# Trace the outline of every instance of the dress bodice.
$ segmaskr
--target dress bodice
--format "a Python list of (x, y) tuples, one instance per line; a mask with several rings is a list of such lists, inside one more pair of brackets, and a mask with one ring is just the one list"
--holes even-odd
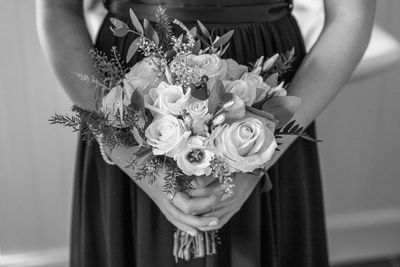
[(268, 21), (275, 21), (289, 14), (292, 6), (292, 0), (189, 0), (103, 0), (104, 5), (111, 13), (120, 15), (124, 17), (129, 17), (129, 10), (132, 9), (139, 18), (146, 18), (151, 21), (155, 19), (156, 10), (159, 5), (163, 6), (167, 9), (168, 13), (171, 17), (177, 18), (184, 22), (188, 22), (195, 21), (195, 18), (201, 18), (202, 22), (219, 23), (236, 23)]
[(283, 0), (285, 1), (279, 0), (103, 0), (106, 6), (110, 4), (110, 3), (121, 2), (121, 3), (126, 2), (142, 4), (155, 5), (160, 5), (183, 6), (238, 6), (253, 5), (273, 3), (280, 2), (286, 2), (290, 4), (292, 3), (292, 0)]

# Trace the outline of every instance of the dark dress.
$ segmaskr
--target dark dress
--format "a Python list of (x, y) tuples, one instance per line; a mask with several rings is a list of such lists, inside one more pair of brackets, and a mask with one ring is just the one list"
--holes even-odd
[[(97, 146), (79, 142), (74, 193), (71, 241), (71, 267), (118, 267), (177, 266), (288, 267), (321, 267), (328, 266), (322, 191), (317, 149), (316, 144), (303, 140), (297, 140), (270, 170), (270, 176), (273, 188), (270, 192), (264, 192), (260, 183), (238, 213), (220, 230), (221, 244), (218, 248), (218, 255), (175, 264), (172, 251), (174, 226), (168, 222), (158, 208), (134, 182), (117, 167), (108, 165), (103, 161)], [(219, 21), (219, 17), (214, 18), (192, 17), (199, 19), (219, 35), (233, 28), (235, 32), (231, 45), (225, 56), (233, 58), (243, 64), (254, 61), (262, 55), (270, 56), (277, 52), (284, 52), (294, 47), (297, 59), (291, 72), (286, 75), (285, 80), (289, 82), (305, 54), (302, 38), (296, 22), (289, 12), (273, 20), (267, 18), (263, 21), (239, 22), (243, 14), (232, 14), (236, 21), (231, 23)], [(118, 17), (129, 23), (129, 19), (116, 12), (108, 15), (103, 24), (96, 44), (97, 48), (109, 54), (112, 46), (116, 46), (124, 56), (132, 39), (114, 38), (110, 30), (109, 16)], [(167, 3), (174, 4), (188, 2), (200, 5), (240, 5), (244, 7), (253, 3), (271, 3), (277, 0), (200, 0), (194, 1), (174, 0)], [(113, 0), (106, 5), (110, 9), (120, 0)], [(245, 14), (250, 20), (254, 20), (253, 14)], [(309, 133), (314, 134), (314, 125), (309, 128)]]

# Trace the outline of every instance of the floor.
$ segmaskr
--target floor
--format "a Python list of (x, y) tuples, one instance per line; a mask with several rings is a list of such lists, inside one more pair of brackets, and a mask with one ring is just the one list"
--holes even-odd
[(373, 261), (356, 263), (348, 264), (343, 264), (331, 266), (334, 267), (400, 267), (400, 255), (399, 257), (395, 257), (388, 259), (375, 260)]

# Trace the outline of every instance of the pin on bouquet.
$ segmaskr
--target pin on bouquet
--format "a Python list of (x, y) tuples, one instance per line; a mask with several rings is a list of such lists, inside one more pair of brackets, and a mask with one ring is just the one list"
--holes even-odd
[[(92, 111), (73, 106), (74, 116), (56, 114), (50, 119), (50, 123), (68, 126), (81, 133), (87, 141), (97, 140), (100, 144), (100, 150), (106, 162), (113, 164), (105, 152), (105, 148), (112, 150), (118, 146), (133, 147), (134, 152), (128, 167), (134, 169), (136, 180), (146, 180), (151, 183), (163, 172), (165, 192), (172, 198), (178, 190), (189, 194), (192, 189), (192, 179), (196, 177), (212, 176), (225, 186), (224, 199), (234, 195), (233, 177), (239, 173), (252, 173), (256, 175), (265, 175), (268, 164), (279, 145), (277, 139), (284, 135), (295, 135), (312, 141), (316, 141), (306, 134), (303, 128), (291, 119), (300, 103), (300, 98), (288, 96), (281, 75), (288, 71), (294, 59), (294, 50), (267, 58), (262, 57), (250, 66), (241, 65), (233, 59), (223, 59), (234, 31), (230, 31), (221, 36), (214, 36), (199, 20), (197, 26), (189, 30), (183, 23), (176, 19), (171, 22), (162, 7), (157, 10), (155, 25), (144, 19), (142, 24), (131, 9), (130, 11), (131, 25), (111, 17), (113, 35), (123, 38), (130, 33), (136, 37), (129, 47), (125, 60), (121, 59), (117, 50), (113, 48), (113, 58), (109, 59), (95, 49), (89, 53), (95, 64), (96, 75), (77, 74), (80, 78), (96, 87), (98, 94), (98, 111)], [(216, 254), (218, 240), (217, 231), (200, 232), (194, 237), (177, 229), (173, 237), (174, 243), (173, 254), (177, 260)], [(131, 67), (126, 67), (136, 53), (141, 53), (141, 59)], [(174, 34), (173, 27), (178, 29), (179, 35)]]

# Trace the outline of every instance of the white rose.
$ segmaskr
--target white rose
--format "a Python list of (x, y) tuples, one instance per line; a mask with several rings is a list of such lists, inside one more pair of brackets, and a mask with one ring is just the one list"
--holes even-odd
[(193, 121), (192, 124), (192, 130), (194, 134), (198, 134), (206, 131), (207, 129), (206, 123), (210, 120), (211, 116), (212, 115), (208, 113), (208, 100), (204, 101), (199, 100), (195, 98), (191, 98), (191, 99), (187, 107), (187, 111), (190, 115)]
[[(170, 85), (162, 81), (159, 86), (155, 88), (150, 89), (149, 94), (145, 95), (145, 99), (146, 103), (158, 109), (164, 113), (175, 115), (180, 115), (183, 109), (186, 108), (188, 102), (191, 96), (190, 94), (190, 90), (187, 90), (186, 95), (183, 91), (182, 86)], [(159, 116), (153, 110), (152, 112), (153, 116)]]
[(171, 115), (167, 115), (153, 121), (147, 128), (145, 132), (146, 139), (148, 144), (153, 147), (153, 155), (166, 155), (170, 157), (174, 158), (178, 152), (187, 147), (187, 141), (191, 133), (185, 129), (185, 126), (182, 120), (180, 120), (175, 117)]
[(159, 64), (160, 60), (156, 58), (152, 57), (152, 58), (148, 57), (137, 63), (130, 69), (129, 73), (126, 74), (125, 78), (129, 80), (140, 78), (144, 79), (149, 83), (147, 88), (143, 88), (144, 93), (147, 93), (147, 90), (152, 87), (156, 87), (165, 79), (164, 74), (160, 72), (158, 67), (155, 63)]
[(249, 87), (249, 83), (243, 80), (236, 80), (234, 81), (223, 81), (224, 87), (225, 87), (225, 91), (233, 94), (237, 96), (242, 99), (245, 104), (250, 106), (255, 102), (256, 98), (256, 90), (253, 88)]
[(115, 115), (117, 112), (122, 110), (122, 108), (130, 105), (132, 95), (135, 90), (142, 90), (140, 89), (148, 83), (142, 79), (136, 79), (132, 81), (128, 81), (127, 79), (123, 79), (122, 85), (118, 85), (112, 88), (109, 93), (102, 98), (102, 104), (100, 110), (104, 112), (109, 115), (109, 119), (114, 122), (115, 118)]
[(188, 146), (181, 151), (175, 158), (178, 166), (182, 171), (186, 175), (190, 176), (194, 175), (198, 176), (205, 175), (210, 175), (212, 171), (210, 164), (210, 161), (215, 154), (209, 149), (205, 147), (205, 138), (198, 136), (189, 137)]
[(200, 55), (189, 55), (187, 58), (187, 64), (190, 66), (197, 66), (200, 70), (200, 76), (206, 75), (209, 79), (207, 83), (209, 90), (213, 88), (216, 80), (222, 79), (226, 76), (227, 68), (227, 63), (223, 60), (220, 59), (217, 55), (213, 54), (204, 54)]
[(267, 94), (271, 87), (264, 82), (262, 76), (252, 73), (245, 73), (239, 80), (229, 81), (223, 81), (225, 88), (226, 92), (232, 93), (240, 97), (244, 101), (246, 105), (252, 106), (256, 102), (263, 100)]
[(255, 91), (256, 92), (256, 96), (254, 102), (249, 105), (251, 105), (255, 102), (261, 101), (262, 100), (266, 97), (267, 93), (271, 88), (268, 84), (264, 83), (263, 79), (260, 75), (252, 73), (245, 73), (241, 78), (241, 80), (243, 80), (247, 82), (249, 90)]
[(242, 75), (246, 72), (247, 72), (248, 68), (247, 66), (238, 64), (235, 60), (229, 58), (229, 59), (222, 60), (225, 61), (227, 65), (227, 72), (225, 77), (224, 78), (224, 79), (233, 81), (234, 80), (240, 79)]
[(266, 165), (274, 153), (277, 146), (273, 133), (259, 120), (255, 118), (245, 118), (229, 125), (225, 124), (215, 129), (212, 138), (212, 143), (215, 148), (215, 150), (223, 156), (231, 166), (232, 171), (251, 172)]

